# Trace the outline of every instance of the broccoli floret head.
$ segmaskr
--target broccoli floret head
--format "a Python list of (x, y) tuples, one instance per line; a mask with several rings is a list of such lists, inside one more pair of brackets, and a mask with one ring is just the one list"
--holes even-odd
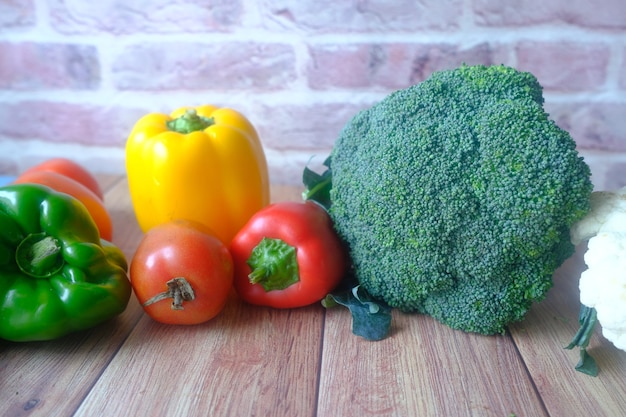
[(541, 300), (552, 285), (552, 274), (574, 250), (569, 237), (569, 227), (588, 212), (592, 187), (589, 168), (580, 156), (570, 135), (551, 121), (543, 108), (542, 87), (532, 74), (504, 66), (464, 66), (434, 73), (426, 80), (409, 88), (392, 93), (376, 105), (355, 115), (343, 129), (331, 153), (332, 188), (330, 214), (337, 230), (349, 248), (358, 282), (373, 296), (402, 311), (426, 313), (453, 328), (484, 334), (502, 333), (509, 323), (521, 320), (534, 301)]

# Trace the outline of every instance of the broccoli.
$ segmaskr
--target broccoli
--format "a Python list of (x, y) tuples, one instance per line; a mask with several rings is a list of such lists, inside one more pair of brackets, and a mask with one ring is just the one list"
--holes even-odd
[(579, 154), (570, 135), (551, 121), (543, 108), (542, 87), (532, 74), (504, 66), (462, 66), (454, 69), (436, 72), (423, 82), (391, 94), (372, 107), (355, 115), (342, 130), (330, 155), (332, 178), (330, 214), (337, 230), (348, 246), (358, 282), (372, 296), (402, 311), (427, 314), (455, 329), (484, 334), (503, 333), (508, 324), (522, 319), (534, 301), (540, 301), (552, 285), (552, 273), (575, 251), (569, 236), (570, 226), (589, 211), (592, 188), (590, 169)]

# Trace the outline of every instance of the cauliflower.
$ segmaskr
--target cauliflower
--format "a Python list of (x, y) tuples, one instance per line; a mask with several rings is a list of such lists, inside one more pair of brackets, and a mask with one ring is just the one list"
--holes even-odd
[[(597, 318), (602, 327), (603, 335), (619, 349), (626, 351), (626, 223), (624, 223), (621, 232), (614, 231), (610, 232), (601, 232), (589, 240), (587, 251), (583, 257), (588, 268), (581, 275), (579, 285), (581, 303), (591, 308), (596, 308)], [(626, 209), (626, 203), (623, 209)]]
[(603, 335), (619, 349), (626, 351), (626, 187), (614, 192), (594, 192), (591, 196), (591, 211), (581, 220), (571, 227), (570, 232), (571, 242), (576, 245), (588, 240), (587, 250), (583, 258), (588, 268), (581, 274), (579, 283), (581, 307), (581, 329), (567, 348), (575, 346), (581, 347), (581, 362), (576, 368), (582, 372), (593, 374), (597, 370), (590, 372), (585, 361), (595, 369), (595, 363), (585, 351), (596, 320), (600, 322)]

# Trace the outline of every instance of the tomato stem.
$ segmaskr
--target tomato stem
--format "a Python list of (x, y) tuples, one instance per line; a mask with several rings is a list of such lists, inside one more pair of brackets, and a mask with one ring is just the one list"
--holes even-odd
[(195, 299), (195, 294), (192, 287), (184, 277), (176, 277), (166, 282), (168, 289), (167, 291), (157, 294), (142, 304), (145, 307), (160, 301), (171, 298), (173, 299), (171, 306), (171, 310), (184, 310), (183, 303), (185, 301), (190, 301)]

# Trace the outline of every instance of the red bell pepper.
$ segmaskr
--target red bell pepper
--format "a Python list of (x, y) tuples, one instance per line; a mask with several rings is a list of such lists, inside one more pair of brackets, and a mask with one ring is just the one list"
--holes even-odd
[(251, 304), (281, 308), (292, 308), (305, 306), (320, 301), (339, 284), (347, 269), (348, 260), (345, 248), (334, 230), (331, 220), (324, 208), (311, 201), (305, 202), (285, 202), (272, 204), (257, 212), (233, 239), (230, 248), (233, 259), (235, 273), (234, 286), (241, 299)]

